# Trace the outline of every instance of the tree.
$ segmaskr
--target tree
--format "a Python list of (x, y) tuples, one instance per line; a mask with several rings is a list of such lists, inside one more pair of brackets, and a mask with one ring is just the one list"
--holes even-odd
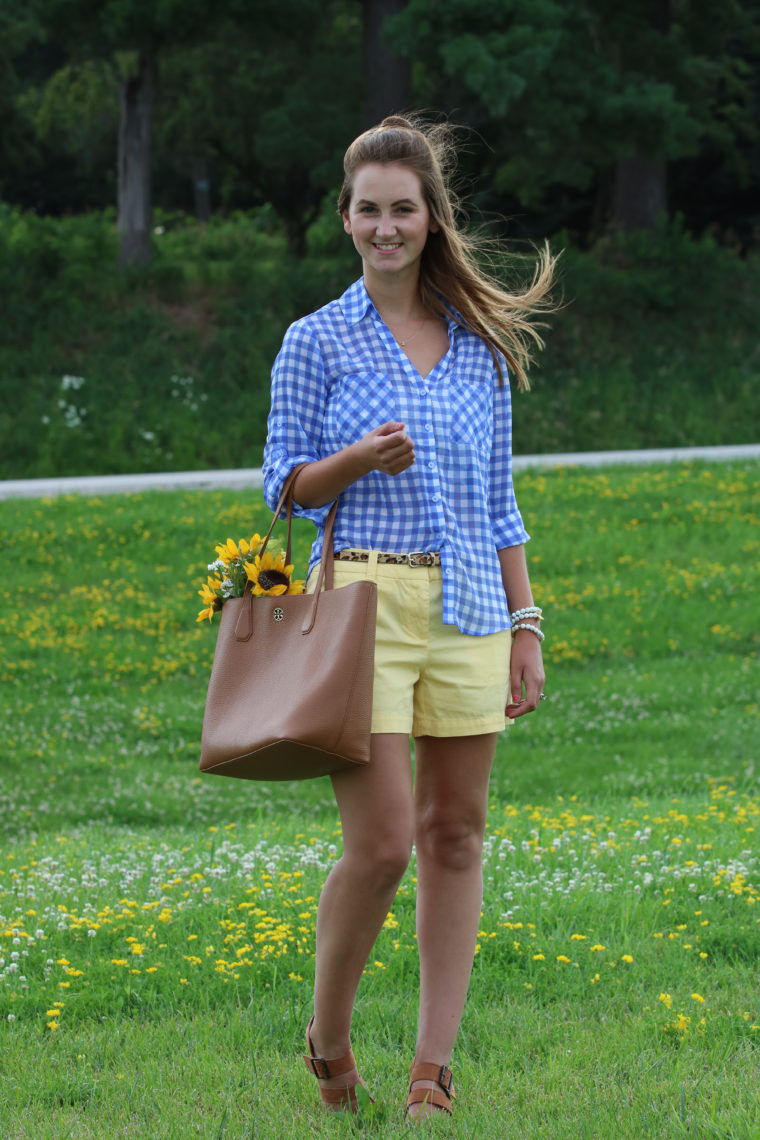
[(564, 187), (577, 195), (595, 188), (604, 201), (597, 201), (596, 217), (623, 228), (652, 227), (665, 204), (667, 163), (696, 153), (707, 138), (727, 152), (754, 129), (750, 107), (750, 70), (742, 56), (758, 32), (754, 6), (733, 0), (715, 6), (710, 0), (628, 0), (612, 6), (602, 0), (567, 5), (556, 0), (504, 0), (498, 5), (467, 0), (410, 0), (404, 12), (390, 25), (399, 42), (409, 51), (413, 43), (424, 65), (419, 84), (421, 102), (452, 106), (458, 101), (467, 120), (486, 132), (495, 149), (490, 171), (496, 190), (528, 206), (539, 207)]
[(362, 56), (364, 92), (363, 126), (368, 128), (376, 124), (389, 114), (401, 112), (409, 107), (411, 88), (411, 68), (409, 59), (400, 54), (391, 34), (387, 30), (388, 20), (403, 12), (408, 0), (362, 0), (363, 15), (362, 28)]
[(161, 129), (166, 148), (190, 157), (199, 155), (225, 172), (228, 182), (234, 183), (237, 199), (254, 206), (270, 204), (283, 224), (290, 249), (297, 256), (304, 254), (307, 230), (321, 210), (327, 193), (339, 183), (341, 158), (347, 142), (360, 128), (361, 84), (359, 54), (361, 27), (355, 4), (341, 0), (299, 2), (297, 18), (280, 3), (260, 29), (247, 28), (236, 21), (217, 20), (206, 42), (191, 49), (179, 48), (166, 54), (163, 70), (166, 111)]
[(168, 47), (201, 42), (217, 19), (229, 11), (242, 21), (257, 19), (261, 5), (235, 0), (164, 0), (154, 4), (145, 4), (143, 0), (34, 0), (39, 17), (49, 35), (66, 44), (74, 61), (118, 59), (120, 119), (118, 135), (118, 222), (121, 239), (121, 262), (126, 265), (148, 260), (151, 254), (151, 144), (160, 58)]

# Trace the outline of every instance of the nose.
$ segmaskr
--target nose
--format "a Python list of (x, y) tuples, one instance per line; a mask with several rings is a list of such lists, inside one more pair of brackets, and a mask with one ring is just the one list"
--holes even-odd
[(383, 214), (377, 219), (376, 230), (378, 236), (390, 236), (395, 234), (396, 229), (395, 224), (390, 214)]

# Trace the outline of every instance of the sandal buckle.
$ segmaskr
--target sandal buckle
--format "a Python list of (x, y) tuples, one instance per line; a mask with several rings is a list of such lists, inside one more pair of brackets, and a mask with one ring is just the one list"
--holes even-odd
[(329, 1079), (331, 1075), (327, 1060), (320, 1057), (312, 1056), (305, 1059), (308, 1066), (315, 1077), (319, 1080)]
[(453, 1074), (446, 1066), (442, 1065), (440, 1071), (437, 1084), (438, 1083), (447, 1096), (451, 1097), (451, 1090), (453, 1083)]

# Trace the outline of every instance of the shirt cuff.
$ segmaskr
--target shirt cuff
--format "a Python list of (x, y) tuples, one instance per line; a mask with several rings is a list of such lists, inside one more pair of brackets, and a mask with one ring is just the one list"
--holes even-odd
[(491, 520), (492, 529), (496, 550), (524, 544), (530, 540), (530, 536), (525, 529), (519, 510), (503, 517)]
[[(294, 468), (302, 464), (315, 461), (316, 456), (304, 454), (299, 456), (288, 455), (273, 459), (264, 473), (264, 497), (270, 510), (274, 511), (279, 500), (285, 482), (288, 476)], [(293, 502), (293, 515), (311, 520), (318, 528), (324, 525), (332, 503), (317, 508), (307, 508)], [(286, 518), (286, 512), (284, 506), (280, 513), (280, 518)]]

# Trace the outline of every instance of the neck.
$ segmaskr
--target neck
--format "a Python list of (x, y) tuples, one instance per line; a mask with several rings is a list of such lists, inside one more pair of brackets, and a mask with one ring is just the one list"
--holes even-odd
[(419, 271), (409, 275), (376, 275), (365, 264), (364, 273), (364, 283), (368, 294), (384, 321), (406, 322), (424, 317), (427, 313), (421, 302), (419, 292)]

